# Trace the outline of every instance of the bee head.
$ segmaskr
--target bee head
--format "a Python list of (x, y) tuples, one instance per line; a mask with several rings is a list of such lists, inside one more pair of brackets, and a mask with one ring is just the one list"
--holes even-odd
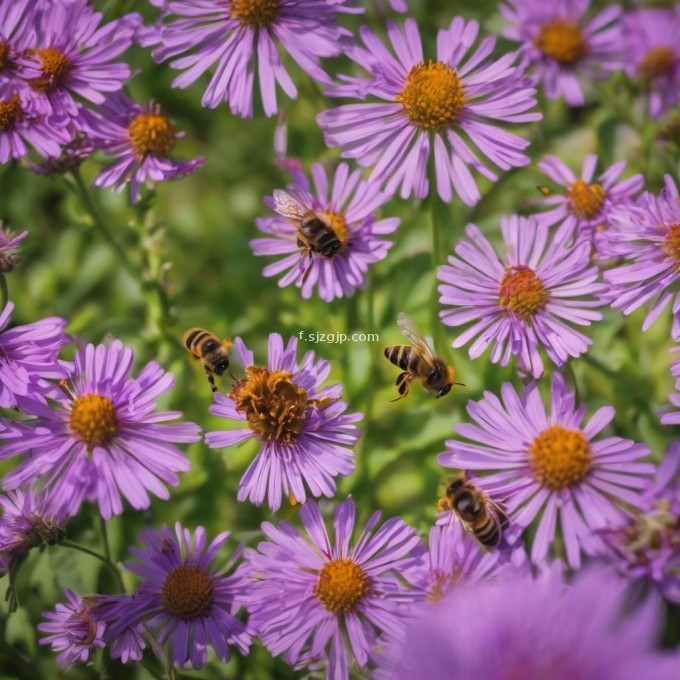
[(225, 357), (217, 361), (214, 365), (214, 371), (217, 375), (221, 375), (228, 369), (229, 365), (229, 359)]
[(440, 397), (444, 396), (450, 392), (452, 385), (453, 384), (447, 384), (437, 392), (436, 398), (440, 398)]

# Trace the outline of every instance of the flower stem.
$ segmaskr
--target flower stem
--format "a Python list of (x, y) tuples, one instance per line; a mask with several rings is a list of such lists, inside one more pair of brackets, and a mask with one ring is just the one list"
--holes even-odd
[(442, 251), (442, 242), (441, 225), (439, 217), (439, 198), (436, 187), (436, 178), (434, 166), (432, 161), (429, 181), (429, 193), (432, 254), (431, 252), (433, 282), (430, 302), (431, 316), (431, 334), (434, 339), (437, 351), (441, 352), (446, 342), (443, 332), (443, 327), (439, 318), (439, 305), (437, 272)]
[(99, 518), (99, 523), (104, 553), (107, 561), (111, 562), (111, 553), (109, 541), (108, 536), (108, 532), (106, 524), (106, 520), (100, 515)]
[(5, 308), (5, 307), (9, 301), (9, 296), (7, 284), (4, 274), (0, 273), (0, 311)]
[(125, 587), (119, 571), (111, 560), (97, 552), (85, 547), (67, 540), (59, 542), (61, 546), (82, 552), (95, 558), (104, 563), (114, 576), (118, 586), (122, 592), (125, 592)]

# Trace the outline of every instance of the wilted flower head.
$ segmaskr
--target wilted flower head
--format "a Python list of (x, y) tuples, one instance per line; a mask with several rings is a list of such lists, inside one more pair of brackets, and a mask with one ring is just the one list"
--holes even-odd
[(321, 387), (331, 371), (329, 362), (315, 359), (314, 352), (307, 352), (301, 362), (297, 361), (297, 337), (291, 338), (285, 347), (280, 334), (270, 334), (268, 347), (269, 359), (266, 367), (255, 364), (253, 355), (238, 336), (233, 343), (238, 361), (245, 369), (245, 377), (235, 382), (228, 396), (217, 392), (211, 413), (241, 424), (239, 429), (206, 433), (206, 443), (213, 448), (229, 447), (251, 438), (261, 441), (261, 448), (239, 483), (238, 501), (248, 500), (259, 506), (266, 498), (271, 510), (278, 510), (284, 495), (303, 503), (307, 500), (307, 488), (312, 496), (334, 496), (336, 492), (335, 476), (350, 474), (354, 468), (354, 455), (351, 449), (359, 435), (354, 423), (361, 419), (361, 414), (345, 414), (348, 405), (341, 399), (342, 386), (338, 384)]
[(586, 326), (602, 318), (602, 314), (592, 308), (603, 305), (599, 298), (606, 288), (598, 281), (599, 269), (590, 262), (590, 242), (575, 235), (574, 225), (564, 224), (553, 235), (535, 219), (514, 216), (500, 220), (506, 253), (499, 257), (489, 242), (475, 225), (471, 224), (466, 227), (467, 239), (461, 240), (455, 248), (456, 256), (449, 257), (449, 263), (440, 268), (437, 278), (445, 284), (439, 286), (440, 304), (451, 308), (439, 313), (442, 320), (448, 326), (470, 326), (452, 343), (457, 349), (477, 337), (469, 349), (470, 358), (477, 358), (491, 345), (491, 362), (507, 366), (511, 357), (516, 356), (518, 367), (537, 378), (545, 370), (538, 348), (543, 348), (552, 362), (561, 367), (571, 357), (576, 357), (585, 352), (592, 341), (588, 337), (572, 328), (571, 324)]
[(493, 472), (488, 475), (476, 477), (475, 483), (498, 499), (502, 499), (508, 515), (520, 526), (527, 526), (540, 516), (531, 551), (532, 561), (538, 564), (544, 560), (554, 542), (558, 520), (568, 563), (575, 568), (579, 567), (581, 550), (591, 554), (603, 544), (596, 529), (623, 525), (629, 515), (627, 507), (638, 509), (645, 506), (638, 492), (648, 484), (648, 476), (655, 471), (654, 465), (633, 462), (649, 454), (647, 446), (616, 437), (595, 438), (614, 418), (613, 407), (601, 407), (584, 426), (585, 406), (577, 406), (574, 391), (568, 388), (562, 376), (558, 372), (552, 377), (549, 413), (545, 408), (536, 383), (530, 383), (519, 395), (511, 383), (505, 383), (501, 390), (502, 400), (488, 391), (480, 402), (470, 402), (467, 410), (475, 424), (458, 424), (455, 431), (468, 441), (447, 440), (447, 453), (440, 454), (439, 462), (446, 467)]
[(28, 167), (37, 174), (45, 176), (62, 175), (75, 169), (79, 168), (82, 163), (90, 157), (95, 150), (94, 146), (88, 135), (81, 131), (74, 132), (74, 136), (69, 142), (62, 146), (60, 156), (48, 158), (41, 163), (28, 162)]
[(12, 231), (3, 228), (1, 220), (0, 223), (0, 274), (10, 273), (22, 258), (16, 255), (20, 244), (28, 234), (26, 230), (16, 235)]
[(620, 5), (613, 5), (589, 19), (591, 0), (509, 0), (499, 6), (500, 11), (512, 25), (504, 30), (504, 35), (509, 39), (521, 43), (520, 51), (524, 58), (525, 63), (533, 67), (537, 82), (541, 83), (547, 97), (553, 99), (563, 97), (569, 106), (582, 106), (585, 100), (580, 80), (590, 80), (622, 67), (620, 56), (623, 50), (621, 31), (618, 20), (621, 14)]
[(496, 40), (487, 37), (470, 53), (479, 33), (479, 23), (456, 17), (448, 28), (438, 32), (436, 60), (425, 60), (417, 23), (408, 18), (402, 27), (389, 21), (387, 31), (395, 56), (383, 45), (369, 28), (362, 27), (361, 36), (365, 46), (349, 50), (348, 55), (371, 74), (369, 79), (345, 77), (346, 83), (331, 90), (330, 94), (359, 98), (374, 97), (380, 101), (345, 105), (321, 113), (317, 118), (329, 146), (341, 146), (343, 157), (356, 159), (360, 165), (373, 168), (370, 180), (385, 185), (385, 190), (392, 195), (400, 186), (402, 199), (412, 195), (423, 199), (430, 190), (427, 175), (428, 158), (434, 153), (437, 190), (443, 201), (450, 201), (455, 191), (466, 204), (473, 205), (480, 199), (480, 193), (469, 167), (493, 180), (497, 177), (476, 155), (477, 151), (502, 170), (528, 164), (529, 158), (523, 153), (529, 142), (498, 127), (498, 123), (524, 123), (540, 119), (541, 114), (527, 112), (535, 106), (535, 91), (523, 76), (523, 69), (515, 64), (516, 54), (507, 54), (496, 60), (489, 58)]
[(316, 286), (320, 298), (327, 302), (339, 297), (351, 297), (356, 290), (364, 287), (368, 266), (384, 258), (392, 244), (377, 237), (393, 232), (400, 224), (399, 218), (376, 219), (375, 212), (391, 198), (381, 191), (379, 186), (362, 180), (359, 169), (350, 173), (348, 165), (342, 162), (336, 169), (330, 187), (326, 171), (321, 164), (315, 164), (312, 169), (314, 192), (304, 173), (294, 172), (294, 181), (287, 192), (275, 191), (274, 198), (265, 199), (265, 203), (277, 211), (277, 193), (289, 204), (294, 201), (300, 216), (312, 211), (329, 227), (337, 248), (330, 257), (300, 245), (298, 230), (300, 222), (284, 215), (256, 220), (257, 227), (269, 237), (251, 240), (251, 246), (257, 255), (283, 255), (286, 256), (263, 269), (265, 277), (285, 273), (278, 283), (281, 287), (294, 283), (301, 291), (304, 298), (310, 298)]

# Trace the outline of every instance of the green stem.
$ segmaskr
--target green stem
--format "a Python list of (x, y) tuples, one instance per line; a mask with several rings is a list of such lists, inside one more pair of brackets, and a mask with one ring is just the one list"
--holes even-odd
[(430, 210), (432, 254), (431, 252), (433, 282), (430, 302), (431, 312), (431, 332), (438, 352), (442, 352), (446, 341), (443, 332), (443, 327), (439, 318), (439, 304), (437, 270), (439, 266), (442, 249), (442, 243), (441, 224), (439, 218), (439, 197), (437, 191), (434, 161), (432, 161), (430, 171), (429, 194)]
[(6, 279), (3, 273), (0, 273), (0, 292), (1, 298), (0, 311), (5, 308), (5, 307), (9, 301), (9, 296), (7, 284)]
[(86, 547), (64, 539), (59, 545), (71, 549), (78, 551), (91, 556), (97, 559), (107, 566), (107, 567), (114, 576), (117, 583), (121, 591), (125, 593), (125, 587), (119, 571), (110, 559), (108, 559), (104, 556)]
[(112, 563), (110, 546), (108, 537), (108, 533), (106, 523), (106, 521), (100, 514), (99, 519), (99, 524), (103, 547), (105, 556), (107, 560)]
[(139, 662), (142, 667), (153, 677), (157, 680), (164, 680), (164, 675), (152, 667), (148, 662), (143, 659), (142, 658)]

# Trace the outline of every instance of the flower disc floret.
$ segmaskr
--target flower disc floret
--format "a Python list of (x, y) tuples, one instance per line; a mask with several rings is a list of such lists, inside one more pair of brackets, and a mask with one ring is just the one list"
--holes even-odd
[(535, 46), (547, 56), (552, 58), (564, 65), (570, 65), (575, 63), (585, 56), (587, 49), (587, 45), (580, 27), (576, 22), (557, 18), (542, 25), (534, 40)]
[(174, 148), (176, 143), (176, 133), (170, 121), (163, 115), (154, 112), (142, 111), (133, 118), (129, 124), (128, 130), (131, 143), (136, 154), (142, 156), (149, 154), (157, 156), (164, 156)]
[(577, 430), (567, 429), (560, 425), (553, 425), (537, 435), (531, 444), (529, 454), (529, 463), (535, 479), (544, 486), (553, 490), (558, 491), (578, 484), (586, 478), (592, 467), (592, 452), (587, 439), (581, 431)]
[(72, 406), (69, 424), (71, 430), (75, 436), (90, 447), (100, 445), (116, 435), (118, 431), (118, 424), (115, 407), (109, 398), (96, 394), (88, 394), (75, 399)]
[(370, 589), (370, 582), (369, 578), (363, 569), (351, 559), (340, 559), (328, 562), (321, 570), (313, 591), (326, 610), (335, 614), (342, 613), (348, 613), (354, 611), (359, 602), (367, 595)]
[(279, 15), (280, 7), (280, 0), (231, 0), (229, 3), (231, 16), (240, 21), (243, 25), (255, 28), (262, 28), (267, 27), (275, 23)]
[(581, 180), (577, 180), (570, 186), (568, 194), (568, 200), (569, 206), (573, 214), (578, 218), (587, 220), (591, 220), (599, 215), (601, 211), (607, 196), (605, 189), (599, 184), (595, 183), (589, 184)]
[(9, 46), (7, 42), (0, 40), (0, 72), (4, 69), (8, 60), (9, 52)]
[(651, 81), (662, 78), (671, 74), (675, 67), (678, 60), (676, 53), (670, 46), (661, 45), (661, 46), (651, 48), (644, 56), (638, 66), (638, 71), (641, 77), (647, 81)]
[(201, 566), (189, 564), (183, 564), (170, 572), (164, 581), (161, 592), (161, 599), (166, 610), (172, 615), (186, 620), (195, 618), (208, 616), (211, 612), (214, 599), (214, 586), (212, 578)]
[(673, 259), (680, 269), (680, 223), (670, 225), (663, 241), (663, 247), (667, 255)]
[(13, 123), (22, 121), (22, 110), (18, 94), (14, 94), (5, 100), (0, 102), (0, 131), (10, 127)]
[(45, 92), (55, 89), (62, 85), (67, 77), (73, 71), (73, 65), (64, 52), (54, 47), (49, 47), (35, 51), (40, 61), (41, 76), (31, 81), (31, 86), (38, 91)]
[(499, 304), (507, 309), (524, 321), (529, 321), (536, 313), (545, 309), (549, 296), (548, 292), (534, 270), (523, 264), (506, 268), (500, 287)]
[(395, 101), (402, 103), (411, 122), (423, 130), (438, 129), (455, 124), (462, 111), (465, 101), (465, 91), (461, 80), (456, 71), (440, 61), (429, 60), (427, 65), (421, 62), (412, 67), (408, 74), (405, 86), (397, 96)]

